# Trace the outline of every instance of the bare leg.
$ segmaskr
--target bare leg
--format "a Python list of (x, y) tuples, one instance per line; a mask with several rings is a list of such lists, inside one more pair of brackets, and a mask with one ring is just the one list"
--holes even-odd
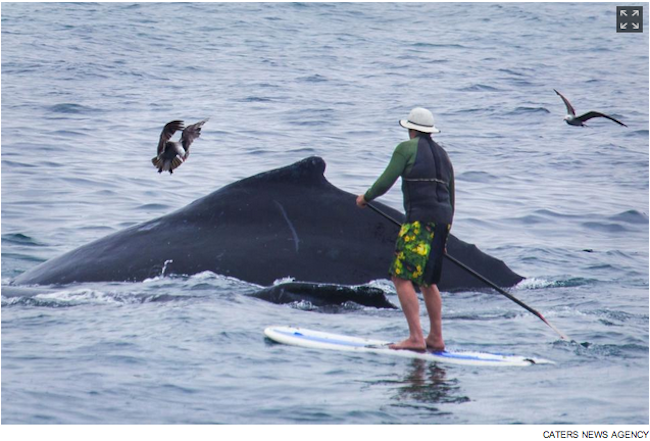
[(388, 346), (392, 349), (402, 349), (423, 350), (426, 348), (426, 344), (421, 327), (419, 313), (419, 301), (413, 285), (411, 281), (393, 277), (392, 280), (395, 285), (399, 300), (401, 305), (409, 327), (409, 338), (399, 343)]
[(442, 334), (442, 301), (440, 293), (436, 285), (435, 284), (430, 286), (422, 286), (421, 288), (430, 321), (430, 332), (426, 339), (427, 348), (438, 351), (443, 351), (445, 346)]

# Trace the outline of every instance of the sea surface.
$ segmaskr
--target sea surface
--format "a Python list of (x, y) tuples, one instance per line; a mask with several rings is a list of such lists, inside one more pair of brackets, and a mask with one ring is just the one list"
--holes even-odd
[[(510, 292), (536, 309), (574, 341), (563, 341), (542, 321), (504, 297), (490, 291), (443, 293), (444, 335), (448, 346), (550, 358), (556, 365), (503, 369), (423, 363), (406, 359), (303, 349), (270, 343), (262, 333), (267, 325), (292, 325), (387, 340), (405, 338), (406, 323), (400, 310), (385, 310), (350, 304), (322, 309), (304, 302), (280, 306), (246, 296), (259, 287), (215, 273), (155, 277), (141, 283), (88, 283), (56, 287), (51, 293), (35, 296), (2, 296), (2, 424), (11, 424), (497, 424), (649, 424), (648, 71), (648, 3), (644, 3), (644, 33), (616, 33), (616, 4), (610, 3), (280, 3), (176, 4), (78, 3), (2, 3), (2, 286), (40, 263), (106, 235), (171, 212), (229, 183), (315, 155), (325, 159), (327, 180), (355, 195), (364, 192), (384, 170), (394, 147), (408, 135), (396, 122), (416, 106), (431, 108), (442, 133), (434, 137), (447, 149), (456, 171), (457, 203), (453, 234), (503, 261), (527, 279)], [(150, 162), (163, 124), (176, 118), (192, 122), (210, 117), (187, 163), (172, 175), (156, 173)], [(582, 129), (564, 124), (565, 107), (553, 88), (570, 98), (578, 113), (596, 109), (623, 121), (628, 128), (599, 117)], [(399, 184), (380, 200), (401, 210)], [(387, 279), (370, 282), (386, 289), (390, 300), (399, 303)]]

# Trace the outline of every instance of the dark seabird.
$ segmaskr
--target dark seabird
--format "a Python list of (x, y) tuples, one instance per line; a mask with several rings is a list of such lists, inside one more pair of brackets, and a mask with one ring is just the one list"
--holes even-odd
[(603, 117), (613, 121), (623, 126), (627, 127), (627, 125), (619, 121), (614, 118), (599, 112), (595, 111), (591, 111), (579, 116), (576, 116), (574, 108), (571, 104), (561, 93), (554, 89), (555, 93), (560, 96), (566, 106), (568, 114), (564, 118), (567, 124), (575, 126), (585, 126), (584, 122), (590, 119), (597, 117)]
[[(151, 159), (153, 164), (157, 169), (159, 173), (167, 170), (171, 174), (175, 168), (179, 167), (189, 156), (189, 148), (193, 141), (200, 136), (202, 126), (208, 120), (206, 119), (184, 128), (184, 121), (176, 120), (170, 122), (165, 125), (161, 134), (157, 150), (157, 156)], [(183, 130), (181, 137), (180, 142), (169, 141), (177, 130)]]

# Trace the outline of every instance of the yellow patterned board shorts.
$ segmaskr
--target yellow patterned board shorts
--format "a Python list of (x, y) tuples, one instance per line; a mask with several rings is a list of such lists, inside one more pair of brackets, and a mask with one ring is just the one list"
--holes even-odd
[(451, 224), (436, 224), (432, 222), (422, 224), (418, 221), (403, 224), (396, 242), (395, 255), (389, 270), (389, 275), (408, 280), (420, 286), (428, 286), (439, 283), (441, 276), (445, 248)]

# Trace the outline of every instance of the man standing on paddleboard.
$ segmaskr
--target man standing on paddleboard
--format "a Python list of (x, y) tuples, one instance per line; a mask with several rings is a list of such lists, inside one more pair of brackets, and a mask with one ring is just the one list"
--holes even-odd
[[(417, 106), (410, 112), (407, 120), (400, 120), (399, 124), (408, 130), (410, 139), (397, 146), (385, 171), (365, 194), (357, 196), (356, 204), (363, 209), (371, 201), (387, 192), (401, 175), (406, 219), (397, 238), (394, 258), (389, 270), (409, 327), (409, 337), (402, 342), (390, 345), (391, 349), (434, 350), (444, 350), (444, 340), (442, 334), (442, 301), (437, 285), (440, 280), (447, 238), (453, 219), (455, 203), (454, 175), (452, 164), (445, 150), (432, 140), (431, 134), (440, 132), (434, 125), (434, 118), (429, 110)], [(425, 340), (422, 330), (419, 315), (419, 302), (414, 285), (420, 286), (430, 320), (430, 331)]]

